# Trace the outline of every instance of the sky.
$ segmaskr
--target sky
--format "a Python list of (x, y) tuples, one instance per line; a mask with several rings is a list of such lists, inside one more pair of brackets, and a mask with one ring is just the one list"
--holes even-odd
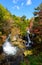
[(34, 8), (36, 8), (41, 2), (42, 4), (42, 0), (0, 0), (0, 4), (1, 4), (11, 12), (12, 14), (13, 16), (13, 14), (17, 16), (21, 16), (20, 17), (24, 15), (28, 18), (30, 18), (34, 16), (33, 13), (35, 11)]

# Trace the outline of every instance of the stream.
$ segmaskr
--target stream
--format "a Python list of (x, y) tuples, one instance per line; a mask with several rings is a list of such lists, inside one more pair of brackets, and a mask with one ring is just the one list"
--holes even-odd
[[(3, 56), (5, 56), (5, 57), (1, 62), (0, 60), (0, 65), (4, 65), (2, 64), (7, 65), (19, 65), (22, 60), (23, 62), (23, 55), (20, 54), (20, 50), (21, 51), (18, 47), (12, 45), (9, 39), (10, 37), (10, 33), (8, 37), (9, 38), (7, 38), (2, 47), (3, 49)], [(25, 45), (27, 48), (31, 47), (31, 43), (32, 45), (33, 43), (30, 38), (29, 36), (30, 32), (28, 29), (27, 34), (27, 43), (26, 41)]]
[(20, 54), (20, 49), (17, 47), (12, 45), (10, 41), (9, 42), (10, 35), (9, 33), (9, 35), (2, 47), (3, 48), (3, 52), (4, 60), (3, 58), (0, 62), (0, 65), (4, 65), (2, 64), (7, 65), (19, 65), (21, 63), (19, 62), (23, 60), (23, 55)]

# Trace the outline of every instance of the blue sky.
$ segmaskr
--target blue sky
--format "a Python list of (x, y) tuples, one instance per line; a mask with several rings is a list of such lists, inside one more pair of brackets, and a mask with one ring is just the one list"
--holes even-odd
[(15, 16), (20, 16), (20, 17), (24, 15), (28, 18), (34, 17), (33, 16), (34, 8), (38, 6), (42, 1), (42, 0), (0, 0), (0, 4), (1, 4), (11, 12), (11, 13), (17, 15)]

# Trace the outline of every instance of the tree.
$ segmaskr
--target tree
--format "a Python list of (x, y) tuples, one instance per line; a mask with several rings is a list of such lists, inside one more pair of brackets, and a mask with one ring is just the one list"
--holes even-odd
[(34, 51), (35, 49), (34, 53), (37, 52), (36, 54), (41, 51), (42, 47), (42, 3), (36, 8), (35, 9), (34, 16), (34, 20), (33, 29), (32, 30), (35, 35), (34, 39), (33, 37), (34, 45)]
[[(41, 32), (42, 28), (42, 3), (36, 8), (35, 9), (36, 12), (34, 12), (35, 18), (34, 22), (35, 21), (34, 23), (35, 25), (34, 24), (35, 32), (36, 33), (40, 34), (38, 33), (42, 34), (42, 30)], [(36, 31), (36, 29), (37, 29), (37, 30)]]
[(24, 14), (21, 18), (22, 21), (25, 21), (26, 20), (26, 16)]
[(6, 34), (10, 33), (10, 29), (12, 25), (13, 21), (11, 13), (0, 4), (0, 31), (2, 31), (2, 33), (6, 33)]
[(26, 34), (26, 27), (28, 27), (29, 23), (29, 19), (26, 19), (26, 16), (18, 17), (14, 15), (13, 16), (14, 22), (14, 26), (18, 27), (20, 29), (21, 33), (19, 34), (24, 35)]

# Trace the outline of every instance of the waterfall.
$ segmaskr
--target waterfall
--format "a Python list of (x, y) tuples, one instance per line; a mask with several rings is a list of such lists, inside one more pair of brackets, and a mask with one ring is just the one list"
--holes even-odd
[(30, 34), (30, 29), (28, 29), (27, 34), (28, 41), (26, 43), (26, 47), (31, 47), (31, 45), (29, 45), (33, 43), (32, 42), (29, 36)]
[(18, 48), (14, 46), (12, 46), (11, 42), (7, 40), (10, 38), (10, 34), (3, 45), (3, 52), (8, 55), (15, 55), (17, 52)]

